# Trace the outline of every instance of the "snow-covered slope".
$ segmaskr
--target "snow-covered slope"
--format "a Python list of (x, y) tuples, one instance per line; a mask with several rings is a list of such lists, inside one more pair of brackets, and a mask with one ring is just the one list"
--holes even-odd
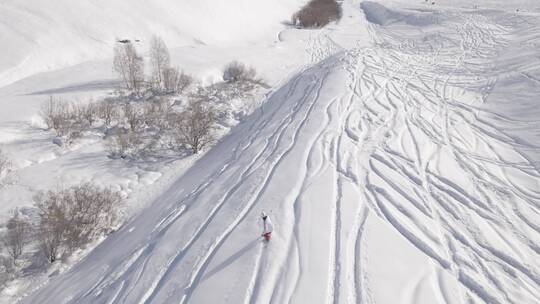
[(185, 0), (178, 1), (166, 0), (145, 1), (141, 0), (119, 1), (97, 0), (56, 0), (52, 2), (36, 0), (1, 0), (0, 5), (0, 37), (3, 42), (0, 52), (0, 87), (36, 73), (76, 64), (86, 61), (111, 57), (113, 46), (117, 39), (139, 40), (143, 43), (154, 34), (159, 34), (172, 47), (197, 44), (206, 44), (217, 45), (247, 43), (276, 34), (283, 21), (289, 20), (292, 13), (306, 1), (300, 0)]
[[(422, 303), (538, 303), (540, 298), (540, 199), (538, 82), (540, 78), (540, 62), (531, 47), (540, 44), (540, 22), (537, 14), (507, 11), (440, 8), (428, 10), (351, 1), (344, 1), (344, 22), (331, 30), (323, 30), (310, 50), (324, 60), (298, 72), (273, 93), (261, 108), (203, 157), (148, 208), (107, 239), (83, 261), (24, 299), (25, 303)], [(338, 43), (344, 37), (354, 37), (355, 25), (369, 27), (371, 46), (359, 47)], [(269, 244), (261, 242), (259, 215), (262, 210), (269, 212), (277, 229)], [(343, 47), (338, 53), (327, 52), (330, 41)], [(362, 8), (368, 20), (378, 20), (372, 25), (361, 19)]]

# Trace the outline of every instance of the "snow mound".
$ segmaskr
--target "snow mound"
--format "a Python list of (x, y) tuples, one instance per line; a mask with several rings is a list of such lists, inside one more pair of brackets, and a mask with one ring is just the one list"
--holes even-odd
[(435, 24), (439, 22), (439, 16), (437, 13), (429, 11), (417, 11), (413, 12), (391, 9), (379, 3), (368, 1), (361, 2), (361, 8), (364, 12), (366, 18), (369, 22), (383, 26), (401, 22), (411, 25), (418, 26), (423, 26)]

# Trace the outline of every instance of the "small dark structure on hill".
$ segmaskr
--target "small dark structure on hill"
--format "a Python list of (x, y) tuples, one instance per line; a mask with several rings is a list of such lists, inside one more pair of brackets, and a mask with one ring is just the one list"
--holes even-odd
[(292, 20), (293, 24), (301, 28), (317, 28), (322, 27), (333, 21), (338, 20), (341, 16), (341, 8), (339, 4), (334, 0), (312, 0), (299, 11), (293, 15)]

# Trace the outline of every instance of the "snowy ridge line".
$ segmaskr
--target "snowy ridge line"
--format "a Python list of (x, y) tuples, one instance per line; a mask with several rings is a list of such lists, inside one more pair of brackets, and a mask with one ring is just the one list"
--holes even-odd
[[(183, 201), (190, 200), (188, 199), (194, 200), (189, 196), (193, 196), (197, 197), (199, 193), (206, 189), (206, 188), (210, 186), (211, 182), (203, 184), (197, 189), (188, 195), (188, 197), (184, 198)], [(271, 113), (271, 117), (262, 123), (262, 127), (258, 128), (258, 130), (263, 130), (266, 125), (271, 121), (277, 110)], [(253, 143), (253, 139), (257, 137), (258, 133), (259, 132), (255, 132), (249, 139), (251, 139), (250, 143), (243, 147), (243, 151), (247, 150), (252, 143)], [(226, 164), (218, 173), (220, 176), (230, 166), (231, 162), (227, 162)], [(154, 288), (159, 288), (160, 283), (156, 281), (158, 283), (154, 283), (154, 287), (150, 288), (150, 290), (154, 290)], [(236, 149), (234, 155), (238, 160), (242, 154), (236, 152)], [(172, 269), (172, 264), (171, 263), (175, 260), (171, 260), (166, 268), (167, 269)], [(158, 276), (164, 279), (168, 272), (164, 272)], [(293, 79), (293, 83), (295, 83), (301, 79), (297, 77)], [(193, 238), (187, 246), (188, 246), (194, 242), (196, 238)], [(296, 84), (289, 89), (294, 91)], [(190, 248), (188, 247), (184, 247), (183, 252)], [(289, 118), (285, 117), (281, 121), (285, 121)], [(248, 174), (249, 169), (243, 173)], [(180, 252), (178, 252), (176, 257), (180, 256)], [(267, 141), (267, 145), (271, 143), (271, 141)], [(148, 292), (147, 297), (151, 298)], [(200, 234), (204, 230), (199, 230)], [(287, 95), (291, 94), (290, 90)], [(215, 179), (210, 179), (211, 181)], [(255, 164), (255, 162), (252, 163)]]
[[(231, 164), (240, 159), (244, 152), (252, 145), (254, 141), (267, 124), (271, 122), (278, 110), (276, 109), (269, 118), (257, 124), (255, 119), (248, 129), (254, 131), (250, 137), (243, 139), (243, 141), (234, 147), (234, 151), (231, 158), (225, 162), (225, 164), (213, 175), (209, 178), (207, 182), (201, 184), (193, 191), (181, 201), (194, 200), (192, 197), (196, 196), (210, 186), (212, 182), (219, 178)], [(174, 210), (161, 221), (157, 224), (156, 229), (160, 228), (165, 223), (171, 223), (175, 220), (169, 221), (170, 217), (178, 218), (186, 207), (182, 205), (179, 210), (177, 206), (174, 206)], [(281, 80), (277, 87), (279, 87), (287, 81), (292, 81), (296, 82), (301, 78), (297, 75), (301, 75), (308, 67), (304, 67), (292, 77), (291, 76), (284, 78), (288, 80)], [(264, 117), (264, 105), (268, 99), (272, 97), (275, 91), (271, 91), (265, 95), (265, 99), (260, 108), (260, 117)], [(288, 95), (296, 85), (293, 85), (289, 90)], [(241, 146), (241, 150), (239, 153), (238, 150)]]
[[(201, 274), (201, 270), (207, 262), (213, 255), (216, 250), (222, 243), (227, 237), (233, 229), (237, 226), (239, 222), (243, 220), (249, 211), (253, 208), (254, 204), (263, 192), (267, 185), (267, 182), (272, 175), (275, 169), (279, 164), (282, 158), (285, 157), (292, 148), (295, 142), (296, 133), (292, 141), (292, 145), (280, 156), (273, 166), (271, 171), (264, 181), (261, 190), (258, 191), (254, 199), (248, 202), (240, 214), (234, 222), (226, 229), (224, 234), (218, 238), (218, 242), (214, 243), (203, 259), (201, 266), (197, 267), (193, 275), (192, 273), (190, 282), (187, 288), (189, 291), (185, 295), (181, 302), (182, 304), (189, 299), (189, 295), (191, 294), (192, 286), (195, 282), (199, 278)], [(304, 119), (301, 123), (297, 130), (300, 130), (305, 120), (309, 115), (313, 107), (314, 102), (312, 102)], [(319, 80), (319, 90), (323, 80)], [(240, 182), (244, 181), (246, 178), (241, 177)], [(280, 142), (281, 137), (278, 138), (277, 142)], [(315, 97), (313, 101), (317, 100)], [(293, 121), (294, 117), (290, 119)], [(304, 100), (307, 98), (303, 98)]]
[[(206, 224), (202, 227), (204, 228), (199, 230), (192, 239), (183, 249), (183, 252), (188, 250), (193, 243), (203, 231), (211, 219), (211, 217), (205, 221)], [(258, 159), (267, 148), (268, 148), (272, 141), (267, 139), (267, 144), (266, 148), (262, 150), (257, 158), (253, 161), (251, 166), (246, 170), (242, 173), (247, 176), (243, 177), (246, 178), (253, 172), (249, 172), (255, 164)], [(279, 129), (284, 128), (283, 125), (286, 121), (291, 120), (288, 117), (282, 118), (282, 126), (276, 131), (272, 137), (279, 133)], [(219, 205), (213, 209), (210, 216), (213, 217), (219, 209), (221, 205)], [(172, 269), (174, 265), (169, 265), (166, 269)], [(296, 85), (295, 83), (290, 90), (295, 90)], [(162, 279), (166, 277), (166, 273), (164, 273)], [(299, 79), (298, 78), (292, 82), (294, 83)], [(230, 194), (234, 193), (234, 191), (229, 191)], [(293, 110), (294, 111), (290, 114), (294, 114), (297, 113)], [(263, 128), (258, 129), (263, 131)], [(161, 285), (158, 282), (157, 286)], [(289, 95), (290, 91), (286, 94)], [(270, 119), (266, 120), (270, 122)], [(238, 179), (242, 181), (242, 178)], [(177, 258), (176, 261), (180, 261)], [(178, 252), (178, 257), (180, 254)]]
[[(256, 156), (245, 170), (241, 174), (236, 183), (226, 194), (222, 200), (210, 211), (209, 216), (205, 219), (203, 223), (196, 231), (193, 236), (176, 254), (170, 261), (166, 267), (167, 271), (163, 272), (159, 277), (155, 284), (154, 288), (151, 287), (152, 293), (144, 297), (142, 303), (147, 303), (152, 300), (156, 293), (158, 291), (162, 281), (167, 279), (168, 274), (173, 270), (175, 266), (182, 258), (184, 252), (188, 251), (191, 247), (199, 238), (206, 229), (219, 210), (228, 199), (242, 184), (242, 180), (250, 175), (251, 175), (251, 170), (255, 165), (264, 152), (270, 145), (272, 141), (267, 139), (265, 148), (259, 151)], [(255, 140), (259, 132), (255, 132), (248, 145), (243, 148), (241, 154), (248, 150)], [(287, 116), (281, 120), (280, 126), (271, 137), (272, 138), (278, 134), (280, 129), (286, 127), (282, 127), (288, 119), (290, 122), (289, 116)], [(258, 130), (262, 132), (267, 124), (271, 122), (272, 119), (267, 119)], [(230, 164), (228, 161), (225, 166), (219, 171), (219, 175), (227, 171)], [(292, 90), (296, 87), (296, 83), (301, 78), (297, 77), (293, 82), (294, 83)], [(271, 114), (270, 118), (278, 111), (278, 109)], [(204, 190), (194, 192), (198, 195)], [(292, 111), (290, 115), (294, 115), (296, 111)], [(210, 185), (209, 182), (204, 188), (204, 189)], [(239, 155), (236, 159), (240, 159)], [(193, 199), (192, 203), (196, 201)]]
[[(180, 211), (178, 214), (178, 205), (173, 205), (175, 210), (162, 220), (160, 224), (155, 227), (151, 237), (147, 238), (153, 240), (152, 245), (148, 247), (144, 244), (146, 254), (144, 256), (149, 256), (153, 250), (153, 246), (159, 241), (159, 236), (163, 236), (169, 226), (173, 224), (186, 209), (187, 205), (181, 205)], [(209, 182), (203, 183), (195, 190), (182, 199), (182, 202), (192, 200), (215, 180), (231, 164), (232, 160), (225, 163), (225, 166), (215, 174), (216, 177), (209, 179)], [(103, 275), (102, 279), (96, 285), (81, 296), (74, 297), (72, 301), (77, 301), (87, 297), (94, 291), (94, 289), (101, 285), (106, 284), (106, 286), (111, 286), (117, 278), (110, 282), (110, 275)], [(241, 156), (241, 153), (237, 153), (236, 150), (240, 147), (246, 149), (252, 144), (244, 145), (241, 142), (235, 149), (234, 157), (238, 160)], [(252, 141), (257, 137), (258, 132), (257, 132), (247, 139)], [(133, 264), (146, 263), (146, 259), (140, 261), (138, 260)], [(260, 123), (264, 125), (268, 124), (271, 119), (269, 119)], [(116, 277), (114, 270), (110, 270), (109, 273)], [(275, 110), (270, 117), (271, 118), (274, 116), (278, 109)], [(168, 220), (166, 219), (174, 216), (174, 220)], [(137, 267), (136, 265), (131, 265), (130, 268)], [(123, 276), (125, 272), (121, 271), (121, 276)], [(258, 121), (254, 120), (254, 124)], [(258, 130), (262, 130), (262, 128), (258, 128)], [(163, 226), (166, 222), (167, 225)], [(97, 293), (101, 295), (101, 292)], [(128, 297), (128, 294), (124, 295)]]
[[(329, 159), (325, 157), (325, 153), (318, 149), (321, 154), (322, 159), (321, 159), (319, 167), (314, 170), (308, 170), (313, 167), (311, 164), (317, 145), (326, 133), (331, 120), (330, 108), (335, 105), (338, 100), (336, 97), (326, 105), (324, 120), (318, 133), (311, 142), (304, 169), (305, 173), (302, 180), (302, 184), (300, 188), (299, 194), (296, 198), (293, 204), (293, 217), (297, 223), (301, 217), (301, 207), (300, 203), (303, 198), (303, 194), (311, 185), (311, 180), (317, 177), (322, 172), (324, 167), (330, 164)], [(293, 237), (291, 237), (287, 245), (288, 251), (288, 257), (293, 256), (292, 251), (296, 252), (298, 267), (298, 271), (293, 286), (287, 298), (287, 302), (291, 302), (300, 282), (300, 279), (303, 273), (301, 264), (302, 254), (298, 242), (300, 237), (298, 224), (293, 226)]]
[[(327, 76), (327, 72), (323, 73), (325, 74), (319, 76), (317, 80), (317, 85), (310, 92), (316, 91), (311, 101), (308, 106), (305, 116), (303, 116), (298, 126), (295, 130), (293, 134), (292, 140), (290, 144), (286, 149), (286, 150), (278, 159), (273, 166), (267, 178), (264, 183), (262, 190), (258, 194), (259, 197), (265, 190), (268, 185), (268, 180), (272, 178), (276, 169), (282, 161), (286, 155), (288, 155), (293, 148), (296, 144), (296, 139), (306, 123), (310, 115), (313, 110), (315, 105), (319, 98), (320, 94), (324, 81)], [(326, 64), (325, 61), (331, 61), (334, 59), (332, 57), (322, 62), (323, 67), (323, 71), (325, 69), (324, 64)], [(255, 293), (251, 297), (253, 300), (254, 296), (257, 298), (257, 294)], [(272, 286), (276, 286), (276, 282), (274, 281)], [(285, 263), (287, 261), (283, 261), (279, 264)], [(306, 100), (303, 101), (306, 102)]]
[[(258, 200), (258, 199), (263, 192), (267, 185), (267, 182), (263, 182), (263, 186), (261, 190), (261, 191), (258, 192), (257, 196), (253, 201), (240, 220), (242, 220), (245, 215), (246, 215), (248, 211), (250, 211), (253, 206), (253, 203)], [(273, 170), (278, 166), (281, 161), (292, 148), (293, 146), (292, 146), (287, 150), (286, 150), (284, 154), (280, 157), (279, 158), (273, 167), (266, 181), (268, 181), (271, 176), (272, 176), (274, 171)], [(297, 130), (299, 131), (301, 128), (305, 120), (308, 116), (312, 109), (314, 103), (312, 102), (304, 119), (301, 123), (299, 128)], [(295, 138), (297, 133), (296, 132), (293, 138), (293, 144), (294, 146), (295, 142), (294, 138)], [(320, 80), (318, 84), (322, 84), (322, 80)], [(237, 226), (237, 223), (236, 223), (233, 228)], [(319, 89), (320, 91), (320, 87), (319, 85)]]

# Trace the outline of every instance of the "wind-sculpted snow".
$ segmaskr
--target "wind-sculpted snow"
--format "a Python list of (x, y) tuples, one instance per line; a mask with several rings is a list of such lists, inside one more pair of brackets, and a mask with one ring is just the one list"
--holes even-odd
[(360, 4), (367, 20), (372, 23), (379, 25), (384, 26), (400, 22), (417, 26), (425, 26), (434, 24), (440, 22), (443, 17), (441, 14), (436, 11), (429, 10), (419, 11), (408, 11), (391, 9), (377, 2), (364, 1)]
[[(540, 25), (536, 19), (493, 12), (479, 14), (448, 12), (445, 21), (429, 31), (411, 26), (370, 27), (373, 47), (342, 50), (298, 73), (272, 94), (260, 109), (202, 158), (147, 210), (109, 238), (79, 264), (24, 300), (29, 303), (396, 303), (398, 299), (404, 303), (537, 303), (540, 296), (540, 171), (522, 149), (539, 149), (506, 134), (496, 123), (483, 118), (491, 92), (498, 79), (521, 71), (521, 60), (500, 61), (509, 46), (519, 47), (513, 39), (517, 33), (540, 33)], [(269, 244), (260, 241), (259, 211), (269, 212), (277, 228)], [(314, 41), (314, 59), (341, 48)]]

